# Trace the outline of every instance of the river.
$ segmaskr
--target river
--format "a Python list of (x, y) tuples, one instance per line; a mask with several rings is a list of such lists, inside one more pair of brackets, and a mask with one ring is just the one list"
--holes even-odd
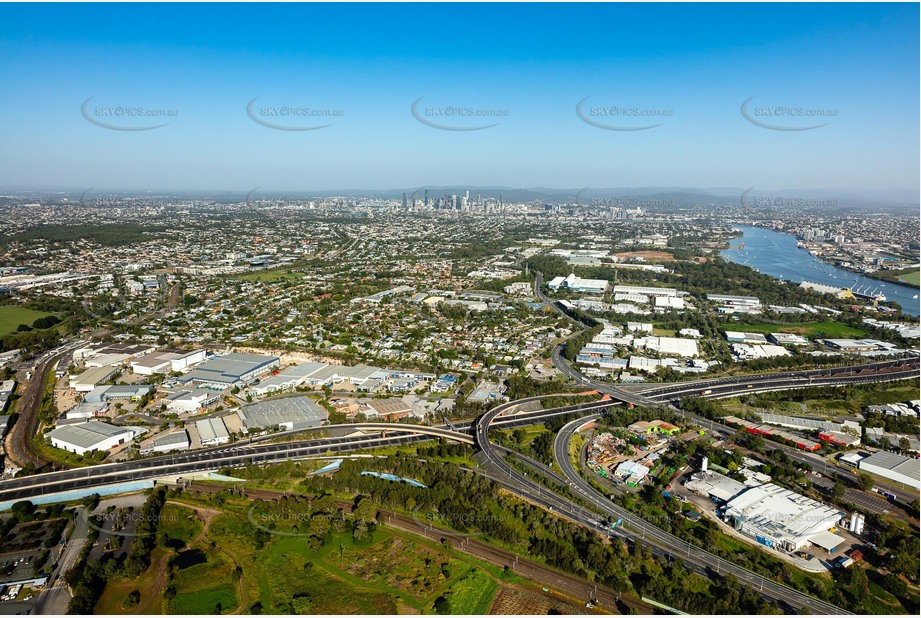
[[(808, 252), (797, 247), (797, 241), (794, 236), (758, 227), (738, 225), (734, 227), (744, 233), (741, 239), (733, 240), (731, 248), (722, 251), (721, 255), (727, 260), (754, 268), (764, 274), (798, 283), (806, 281), (870, 292), (876, 291), (886, 295), (887, 300), (897, 302), (907, 315), (919, 316), (918, 288), (870, 278), (832, 266), (819, 260)], [(745, 246), (741, 250), (737, 248), (740, 242)]]

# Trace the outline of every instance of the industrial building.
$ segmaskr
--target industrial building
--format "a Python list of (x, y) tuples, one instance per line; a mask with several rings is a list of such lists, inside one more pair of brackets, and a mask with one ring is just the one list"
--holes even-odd
[(635, 349), (652, 351), (660, 354), (684, 357), (695, 357), (699, 355), (697, 343), (694, 339), (685, 339), (670, 337), (647, 336), (635, 339), (633, 343)]
[(207, 352), (203, 349), (191, 351), (171, 350), (162, 350), (148, 354), (130, 363), (131, 368), (134, 373), (141, 375), (151, 375), (158, 373), (182, 372), (197, 364), (205, 361)]
[(673, 288), (658, 287), (640, 286), (616, 285), (611, 292), (614, 294), (637, 295), (657, 297), (666, 297), (677, 298), (678, 294), (677, 290)]
[(762, 312), (762, 305), (759, 298), (748, 296), (741, 296), (717, 294), (706, 294), (707, 300), (717, 305), (718, 312), (727, 314), (740, 313), (756, 314)]
[(921, 480), (919, 480), (919, 464), (917, 460), (884, 451), (879, 451), (859, 461), (857, 469), (921, 490)]
[(829, 531), (840, 524), (846, 513), (774, 484), (766, 484), (747, 488), (727, 502), (722, 512), (725, 519), (732, 522), (736, 530), (767, 546), (788, 551), (795, 551), (806, 545), (817, 545), (832, 554), (845, 540)]
[(328, 364), (316, 362), (306, 362), (301, 364), (292, 366), (287, 368), (275, 375), (266, 379), (261, 380), (259, 384), (254, 386), (249, 389), (254, 395), (262, 396), (277, 392), (288, 390), (292, 390), (304, 384), (310, 376), (329, 366)]
[(220, 394), (212, 390), (195, 388), (197, 389), (184, 389), (173, 393), (166, 397), (165, 405), (169, 411), (180, 413), (190, 413), (195, 412), (215, 402), (220, 398)]
[(145, 441), (140, 444), (140, 455), (147, 455), (157, 453), (163, 453), (188, 450), (191, 444), (188, 432), (184, 429), (175, 429)]
[(732, 416), (726, 416), (723, 420), (725, 424), (744, 428), (746, 431), (754, 435), (759, 435), (768, 438), (780, 438), (803, 450), (815, 452), (822, 446), (818, 443), (798, 435), (783, 431), (771, 426), (763, 424), (759, 424)]
[(557, 290), (563, 289), (571, 291), (584, 292), (604, 293), (608, 288), (609, 283), (605, 280), (585, 279), (578, 277), (573, 273), (566, 277), (557, 276), (547, 284), (550, 289)]
[(136, 436), (146, 432), (146, 429), (135, 427), (120, 427), (97, 421), (92, 421), (58, 427), (46, 434), (54, 447), (81, 455), (95, 450), (100, 451), (107, 450), (131, 440)]
[(298, 396), (270, 400), (244, 406), (237, 413), (248, 432), (277, 427), (283, 430), (296, 430), (313, 428), (322, 425), (328, 418), (328, 411), (313, 399), (306, 396)]
[(200, 440), (202, 446), (215, 446), (229, 442), (229, 433), (222, 419), (218, 417), (203, 419), (195, 422), (195, 426), (199, 434)]
[(113, 377), (117, 371), (117, 368), (112, 366), (104, 366), (87, 370), (76, 376), (72, 376), (69, 382), (69, 386), (79, 392), (90, 392), (99, 385), (107, 381)]
[(180, 383), (190, 383), (199, 384), (206, 387), (220, 389), (243, 386), (268, 373), (280, 364), (280, 358), (273, 356), (232, 353), (206, 361), (199, 366), (178, 379)]

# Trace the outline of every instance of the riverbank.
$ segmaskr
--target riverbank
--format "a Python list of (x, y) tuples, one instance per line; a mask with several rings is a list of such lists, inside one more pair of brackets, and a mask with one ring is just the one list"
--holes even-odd
[(805, 281), (827, 285), (842, 289), (846, 288), (870, 292), (876, 291), (885, 295), (887, 300), (898, 303), (905, 314), (915, 316), (920, 314), (917, 289), (906, 284), (875, 278), (845, 270), (827, 263), (802, 248), (794, 235), (761, 227), (744, 225), (734, 225), (743, 235), (730, 243), (730, 247), (719, 253), (723, 258), (736, 263), (745, 265), (778, 279), (799, 283)]

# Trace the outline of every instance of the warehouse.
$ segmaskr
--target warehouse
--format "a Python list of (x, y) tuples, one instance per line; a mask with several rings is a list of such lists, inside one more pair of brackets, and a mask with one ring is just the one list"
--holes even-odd
[(196, 421), (195, 426), (199, 434), (200, 440), (202, 446), (215, 446), (229, 442), (229, 433), (222, 419), (218, 417), (214, 417)]
[(804, 546), (815, 544), (831, 552), (845, 540), (830, 533), (830, 529), (839, 525), (846, 513), (776, 485), (767, 484), (748, 488), (727, 502), (723, 511), (724, 519), (732, 522), (736, 530), (767, 546), (794, 552)]
[(707, 300), (717, 305), (718, 312), (727, 314), (738, 313), (749, 313), (753, 314), (762, 312), (762, 306), (759, 298), (748, 296), (742, 296), (715, 294), (706, 294)]
[(694, 339), (683, 339), (671, 337), (663, 337), (651, 336), (649, 337), (637, 338), (634, 342), (634, 348), (638, 350), (644, 349), (666, 355), (673, 355), (683, 357), (695, 357), (699, 355), (697, 343)]
[(98, 385), (107, 381), (113, 377), (117, 371), (117, 368), (112, 366), (104, 366), (87, 370), (77, 376), (70, 377), (69, 386), (79, 392), (90, 392)]
[(615, 285), (612, 291), (613, 294), (630, 294), (659, 297), (678, 297), (678, 292), (675, 288), (635, 286), (621, 285)]
[(205, 361), (207, 351), (203, 349), (193, 351), (171, 350), (161, 350), (144, 356), (130, 363), (134, 373), (141, 375), (151, 375), (157, 373), (182, 372), (194, 365)]
[(188, 413), (195, 412), (213, 403), (219, 399), (221, 395), (212, 390), (204, 389), (184, 389), (168, 395), (165, 404), (168, 410), (179, 413)]
[(263, 380), (257, 385), (250, 388), (250, 392), (258, 396), (262, 396), (277, 392), (294, 389), (304, 384), (310, 376), (329, 366), (325, 363), (313, 362), (306, 362), (301, 364), (289, 367), (280, 372), (276, 375)]
[(131, 440), (136, 436), (146, 432), (148, 430), (135, 427), (119, 427), (97, 421), (88, 421), (88, 422), (58, 427), (46, 434), (54, 447), (81, 455), (94, 450), (103, 451), (107, 450)]
[(313, 399), (306, 396), (298, 396), (269, 400), (245, 406), (237, 412), (247, 432), (278, 427), (283, 430), (296, 430), (307, 429), (321, 426), (328, 418), (328, 411)]
[(184, 429), (175, 429), (166, 433), (142, 442), (140, 446), (140, 454), (145, 455), (157, 453), (163, 453), (188, 450), (191, 444), (188, 432)]
[(177, 380), (182, 383), (195, 383), (208, 387), (221, 389), (245, 385), (266, 374), (279, 365), (281, 360), (277, 357), (251, 354), (232, 353), (207, 361)]
[(585, 292), (603, 293), (607, 290), (609, 283), (605, 280), (583, 279), (571, 273), (569, 276), (565, 277), (558, 276), (553, 279), (547, 284), (550, 289), (557, 290), (563, 289), (572, 291)]
[(896, 454), (884, 451), (879, 451), (859, 462), (858, 469), (921, 490), (921, 481), (919, 481), (919, 465), (917, 460), (900, 456)]

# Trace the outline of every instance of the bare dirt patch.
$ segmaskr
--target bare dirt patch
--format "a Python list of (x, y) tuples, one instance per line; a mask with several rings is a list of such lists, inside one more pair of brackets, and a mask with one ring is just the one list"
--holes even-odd
[(647, 250), (643, 251), (633, 251), (614, 254), (619, 258), (623, 259), (638, 258), (642, 258), (648, 261), (670, 262), (675, 261), (675, 258), (669, 253), (661, 251), (654, 251)]
[(580, 605), (566, 602), (549, 593), (545, 593), (507, 585), (501, 585), (490, 609), (490, 615), (546, 615), (551, 613), (567, 615), (583, 615), (595, 613)]

